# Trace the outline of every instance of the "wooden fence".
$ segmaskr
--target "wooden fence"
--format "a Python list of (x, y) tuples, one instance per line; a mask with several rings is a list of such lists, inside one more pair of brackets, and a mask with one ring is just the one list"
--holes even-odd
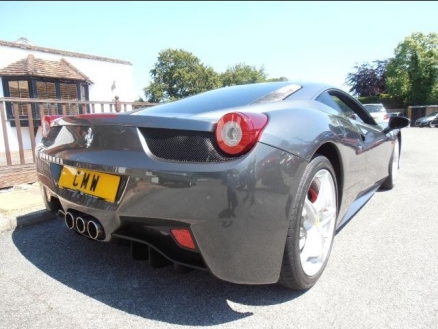
[[(46, 99), (20, 98), (0, 98), (0, 116), (2, 135), (1, 139), (4, 151), (0, 153), (0, 188), (7, 187), (22, 183), (28, 183), (36, 180), (35, 165), (35, 157), (34, 150), (37, 142), (36, 137), (38, 129), (41, 123), (41, 118), (45, 115), (73, 115), (93, 113), (129, 112), (135, 109), (154, 106), (154, 103), (142, 102), (123, 102), (119, 100), (111, 101), (89, 101)], [(14, 141), (14, 147), (10, 144)], [(29, 147), (24, 147), (26, 143)]]

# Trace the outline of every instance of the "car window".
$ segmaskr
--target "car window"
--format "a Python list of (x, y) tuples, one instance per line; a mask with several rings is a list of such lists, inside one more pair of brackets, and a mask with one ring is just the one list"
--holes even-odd
[(364, 104), (364, 106), (370, 113), (381, 112), (385, 112), (385, 108), (381, 105), (375, 104)]
[(359, 122), (363, 122), (370, 123), (370, 119), (348, 96), (340, 93), (336, 91), (325, 91), (316, 99), (326, 105), (331, 107), (337, 111), (342, 115), (348, 117), (348, 118)]
[(338, 104), (342, 111), (346, 116), (355, 120), (360, 120), (360, 118), (356, 116), (354, 111), (337, 96), (335, 95), (331, 95), (331, 96), (336, 103)]

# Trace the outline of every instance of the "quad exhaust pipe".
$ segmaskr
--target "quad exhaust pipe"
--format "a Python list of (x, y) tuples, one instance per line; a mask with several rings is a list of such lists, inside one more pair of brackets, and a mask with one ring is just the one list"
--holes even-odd
[[(82, 234), (95, 240), (103, 240), (105, 236), (103, 227), (98, 220), (93, 217), (71, 209), (65, 212), (61, 208), (57, 213), (58, 217), (63, 218), (65, 223), (68, 228)], [(136, 260), (148, 260), (151, 267), (156, 268), (164, 267), (172, 264), (177, 273), (184, 273), (192, 271), (194, 269), (185, 265), (174, 262), (153, 248), (148, 246), (147, 244), (131, 240), (130, 243), (132, 257)]]
[(102, 240), (105, 236), (103, 227), (99, 221), (93, 217), (85, 214), (80, 213), (74, 210), (69, 210), (65, 212), (59, 209), (58, 214), (59, 217), (64, 217), (64, 221), (66, 226), (71, 230), (73, 229), (79, 233), (89, 237), (95, 240)]

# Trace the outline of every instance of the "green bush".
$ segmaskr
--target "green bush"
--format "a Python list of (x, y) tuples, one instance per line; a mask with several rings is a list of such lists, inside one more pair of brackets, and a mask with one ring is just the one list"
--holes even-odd
[(359, 102), (361, 102), (363, 104), (378, 103), (382, 103), (380, 97), (381, 96), (364, 96), (362, 97), (358, 97)]
[(388, 94), (381, 94), (380, 96), (381, 102), (385, 107), (387, 109), (395, 109), (406, 108), (407, 106), (407, 104), (405, 100), (399, 97), (395, 97)]

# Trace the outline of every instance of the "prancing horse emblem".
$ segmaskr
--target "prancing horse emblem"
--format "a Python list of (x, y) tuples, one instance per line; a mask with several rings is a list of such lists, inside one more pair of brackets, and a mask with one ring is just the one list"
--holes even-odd
[(84, 136), (86, 148), (88, 148), (91, 144), (93, 140), (93, 135), (92, 128), (90, 127), (87, 132), (85, 136)]

